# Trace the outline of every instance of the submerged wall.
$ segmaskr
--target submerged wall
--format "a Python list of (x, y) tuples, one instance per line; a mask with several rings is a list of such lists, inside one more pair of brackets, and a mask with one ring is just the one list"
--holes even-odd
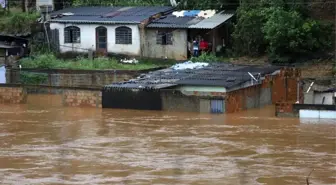
[(42, 86), (22, 85), (24, 86), (18, 85), (10, 85), (0, 84), (0, 104), (22, 104), (27, 103), (27, 99), (30, 95), (43, 94), (58, 94), (62, 96), (62, 102), (60, 102), (63, 106), (84, 107), (93, 107), (102, 108), (102, 94), (100, 88), (80, 88), (58, 87)]
[(179, 91), (161, 91), (160, 95), (162, 103), (162, 110), (169, 111), (176, 111), (195, 112), (200, 112), (200, 108), (201, 106), (200, 101), (200, 97), (194, 96), (188, 96), (183, 94)]
[(102, 92), (99, 90), (64, 90), (63, 93), (63, 105), (66, 106), (85, 107), (93, 107), (102, 108)]
[(27, 94), (24, 88), (20, 87), (6, 87), (0, 86), (0, 103), (2, 104), (6, 103), (15, 104), (19, 104), (24, 103), (26, 102)]
[(283, 103), (277, 103), (275, 107), (276, 107), (275, 112), (276, 116), (281, 117), (293, 117), (314, 118), (328, 118), (335, 119), (334, 113), (336, 116), (336, 105), (332, 105), (312, 104), (303, 104)]

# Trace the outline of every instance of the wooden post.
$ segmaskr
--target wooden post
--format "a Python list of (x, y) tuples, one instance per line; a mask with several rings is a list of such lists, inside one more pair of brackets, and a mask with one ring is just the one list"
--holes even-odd
[(212, 35), (212, 51), (215, 56), (216, 53), (216, 36), (217, 30), (215, 27), (212, 32), (213, 32)]

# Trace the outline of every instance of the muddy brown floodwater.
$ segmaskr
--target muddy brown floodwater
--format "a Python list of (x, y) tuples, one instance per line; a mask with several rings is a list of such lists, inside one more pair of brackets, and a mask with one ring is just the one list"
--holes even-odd
[(145, 185), (149, 184), (164, 185), (170, 184), (175, 185), (239, 185), (246, 184), (293, 185), (297, 184), (306, 185), (305, 178), (311, 170), (315, 169), (310, 178), (311, 183), (321, 185), (336, 184), (336, 120), (323, 121), (275, 118), (273, 107), (236, 114), (222, 115), (197, 114), (193, 113), (177, 113), (154, 111), (144, 111), (84, 108), (65, 108), (60, 105), (61, 98), (57, 96), (30, 95), (26, 105), (0, 105), (0, 184), (49, 184), (53, 185), (74, 184), (88, 185), (95, 184), (133, 185)]

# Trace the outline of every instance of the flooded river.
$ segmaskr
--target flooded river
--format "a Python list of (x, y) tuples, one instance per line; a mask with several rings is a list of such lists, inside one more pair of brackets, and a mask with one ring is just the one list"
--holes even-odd
[(140, 111), (86, 108), (65, 108), (60, 105), (60, 96), (30, 96), (26, 105), (0, 105), (0, 184), (49, 184), (53, 185), (74, 184), (81, 184), (145, 185), (149, 184), (162, 185), (170, 184), (175, 185), (231, 185), (254, 184), (283, 185), (306, 184), (305, 179), (312, 169), (315, 169), (310, 178), (311, 183), (321, 185), (336, 184), (336, 125), (335, 120), (323, 121), (307, 121), (296, 119), (282, 119), (273, 117), (274, 113), (273, 107), (236, 114), (222, 115), (197, 114), (193, 113), (174, 113), (154, 111)]

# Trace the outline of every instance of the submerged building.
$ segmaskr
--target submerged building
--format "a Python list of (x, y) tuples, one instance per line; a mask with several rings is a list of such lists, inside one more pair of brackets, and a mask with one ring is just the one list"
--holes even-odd
[[(182, 111), (212, 113), (230, 113), (253, 108), (257, 108), (283, 100), (288, 99), (287, 93), (282, 92), (289, 83), (284, 81), (284, 76), (289, 74), (293, 75), (296, 71), (292, 69), (284, 69), (274, 66), (260, 66), (238, 65), (227, 63), (215, 63), (196, 66), (194, 62), (192, 67), (174, 67), (156, 71), (141, 75), (138, 78), (123, 82), (107, 85), (103, 88), (102, 99), (102, 104), (103, 108), (119, 108), (128, 109)], [(290, 88), (295, 98), (297, 89)], [(292, 86), (297, 83), (291, 79)]]

